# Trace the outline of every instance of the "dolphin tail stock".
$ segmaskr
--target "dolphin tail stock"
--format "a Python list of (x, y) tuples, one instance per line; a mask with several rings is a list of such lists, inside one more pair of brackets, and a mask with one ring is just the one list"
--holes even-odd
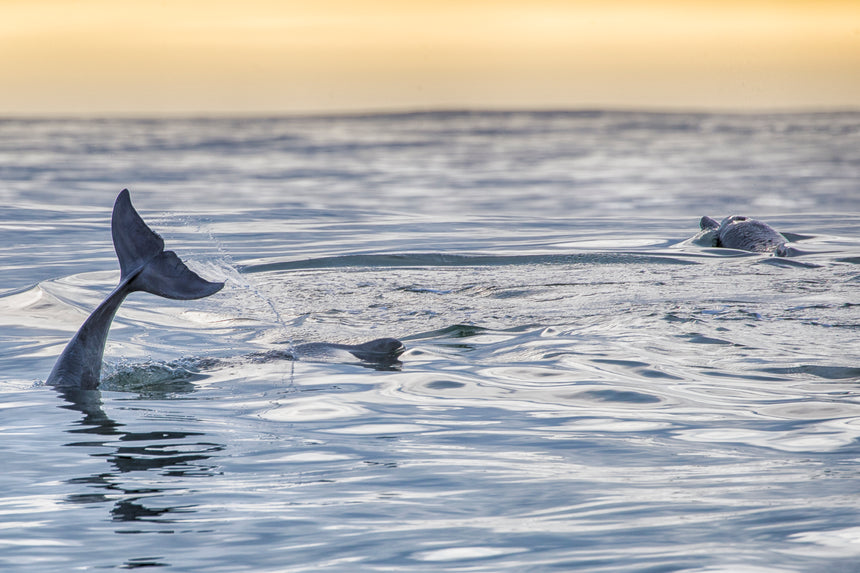
[(117, 198), (114, 206), (111, 225), (113, 242), (121, 270), (121, 284), (128, 283), (128, 292), (143, 291), (170, 299), (189, 300), (207, 297), (217, 292), (224, 286), (224, 282), (211, 282), (204, 279), (189, 269), (173, 251), (164, 251), (164, 240), (155, 232), (149, 228), (131, 204), (129, 192), (125, 188)]

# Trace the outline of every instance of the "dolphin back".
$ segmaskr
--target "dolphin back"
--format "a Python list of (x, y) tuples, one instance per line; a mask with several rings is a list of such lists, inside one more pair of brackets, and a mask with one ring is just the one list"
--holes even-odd
[(760, 221), (743, 216), (730, 216), (723, 220), (719, 229), (719, 239), (721, 247), (745, 250), (753, 252), (772, 252), (776, 251), (787, 242), (786, 238), (768, 225)]
[(189, 269), (173, 251), (164, 251), (164, 241), (159, 235), (149, 228), (131, 204), (129, 191), (125, 188), (117, 197), (114, 207), (111, 225), (114, 247), (121, 267), (121, 283), (128, 282), (128, 292), (143, 291), (171, 299), (188, 300), (206, 297), (220, 290), (224, 283), (206, 281)]

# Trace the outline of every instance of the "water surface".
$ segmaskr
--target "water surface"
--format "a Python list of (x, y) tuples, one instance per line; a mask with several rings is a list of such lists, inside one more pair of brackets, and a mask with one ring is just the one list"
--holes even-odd
[[(595, 113), (449, 113), (244, 120), (9, 120), (0, 122), (0, 446), (5, 463), (0, 498), (0, 564), (9, 571), (105, 570), (150, 567), (180, 571), (853, 571), (860, 553), (860, 343), (858, 314), (860, 277), (860, 114), (711, 115)], [(137, 292), (122, 306), (110, 333), (101, 390), (61, 395), (43, 383), (63, 345), (119, 278), (108, 225), (113, 198), (125, 186), (142, 215), (191, 266), (208, 278), (228, 281), (224, 291), (208, 299), (177, 303)], [(735, 213), (759, 217), (787, 235), (807, 255), (784, 259), (689, 244), (702, 214), (718, 218)], [(398, 337), (409, 347), (398, 366), (374, 366), (340, 355), (321, 361), (260, 358), (307, 341), (353, 343), (384, 336)]]

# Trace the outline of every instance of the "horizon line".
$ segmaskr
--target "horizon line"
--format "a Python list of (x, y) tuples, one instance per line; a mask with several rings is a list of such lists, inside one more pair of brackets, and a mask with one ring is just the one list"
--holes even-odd
[(748, 115), (831, 115), (860, 113), (860, 106), (790, 106), (756, 107), (670, 106), (603, 106), (595, 105), (569, 107), (561, 106), (491, 106), (481, 107), (465, 106), (403, 106), (355, 109), (307, 110), (228, 110), (206, 111), (182, 110), (150, 111), (139, 110), (83, 112), (67, 111), (22, 111), (0, 110), (0, 121), (15, 120), (150, 120), (173, 119), (229, 119), (306, 118), (394, 116), (448, 114), (623, 114), (743, 116)]

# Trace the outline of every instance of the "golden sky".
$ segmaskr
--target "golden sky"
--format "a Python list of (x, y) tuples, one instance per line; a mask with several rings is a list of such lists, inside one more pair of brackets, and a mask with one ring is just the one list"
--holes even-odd
[(544, 108), (751, 109), (860, 109), (860, 0), (225, 0), (0, 0), (0, 115), (68, 114), (113, 115), (289, 113), (454, 108)]

